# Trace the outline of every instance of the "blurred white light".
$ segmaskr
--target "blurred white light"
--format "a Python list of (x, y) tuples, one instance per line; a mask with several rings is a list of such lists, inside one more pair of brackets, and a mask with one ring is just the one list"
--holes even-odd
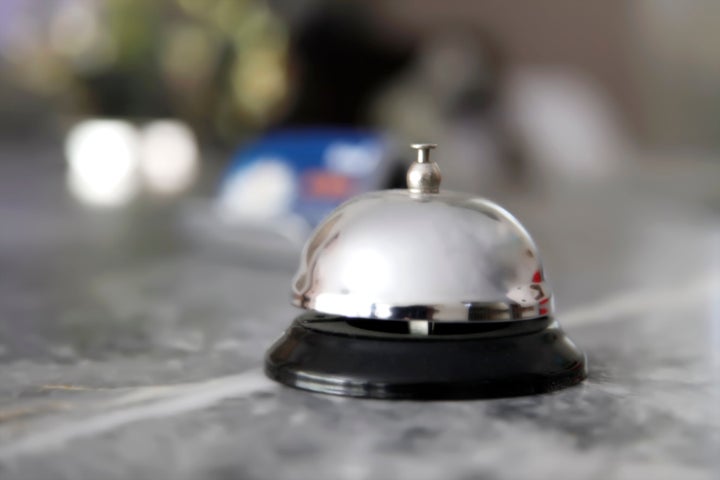
[(76, 125), (70, 132), (66, 140), (65, 151), (69, 165), (68, 178), (68, 186), (72, 194), (83, 203), (100, 206), (118, 206), (128, 203), (137, 191), (138, 183), (136, 173), (138, 161), (138, 135), (134, 127), (129, 123), (117, 120), (87, 120)]
[(198, 172), (198, 149), (194, 134), (184, 123), (172, 120), (159, 120), (149, 124), (143, 129), (140, 147), (140, 172), (148, 188), (152, 191), (159, 194), (176, 194), (188, 188), (194, 181)]
[(612, 104), (607, 98), (606, 93), (587, 80), (572, 73), (527, 70), (511, 82), (510, 116), (516, 125), (540, 167), (538, 173), (549, 180), (592, 180), (610, 177), (629, 153), (627, 140)]
[(241, 171), (234, 173), (223, 188), (220, 197), (218, 206), (221, 214), (228, 220), (269, 220), (288, 215), (296, 193), (295, 177), (292, 171), (282, 160), (268, 159), (263, 160)]
[(392, 277), (388, 260), (384, 254), (375, 250), (369, 249), (357, 249), (344, 265), (344, 269), (341, 272), (342, 283), (350, 292), (360, 292), (367, 291), (367, 286), (372, 285), (375, 292), (380, 296), (389, 287), (388, 280)]

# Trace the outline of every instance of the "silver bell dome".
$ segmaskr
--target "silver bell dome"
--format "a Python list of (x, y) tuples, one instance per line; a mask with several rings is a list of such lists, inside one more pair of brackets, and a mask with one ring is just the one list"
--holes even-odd
[(293, 305), (323, 313), (355, 318), (444, 322), (528, 320), (552, 315), (552, 294), (546, 282), (535, 244), (528, 233), (511, 213), (489, 200), (453, 192), (439, 192), (440, 173), (436, 163), (429, 158), (431, 144), (417, 144), (418, 159), (408, 170), (408, 189), (373, 192), (356, 197), (340, 206), (315, 230), (303, 249), (299, 268), (293, 281)]

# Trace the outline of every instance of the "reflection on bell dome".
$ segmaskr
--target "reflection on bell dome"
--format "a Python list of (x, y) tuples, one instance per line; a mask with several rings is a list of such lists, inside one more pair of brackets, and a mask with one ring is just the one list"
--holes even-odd
[(362, 195), (343, 205), (318, 228), (305, 247), (293, 287), (293, 303), (301, 307), (350, 317), (447, 321), (528, 319), (549, 315), (551, 292), (545, 282), (535, 246), (528, 233), (511, 214), (491, 201), (450, 192), (430, 195), (414, 195), (402, 189)]

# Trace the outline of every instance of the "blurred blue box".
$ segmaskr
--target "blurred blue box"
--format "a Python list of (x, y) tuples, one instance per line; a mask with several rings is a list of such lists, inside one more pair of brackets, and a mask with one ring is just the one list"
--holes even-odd
[(397, 168), (390, 159), (389, 142), (379, 133), (352, 129), (330, 128), (308, 128), (304, 129), (273, 131), (244, 146), (238, 150), (224, 176), (218, 199), (223, 215), (239, 222), (284, 222), (291, 218), (304, 220), (309, 227), (314, 227), (339, 205), (350, 198), (364, 192), (388, 187)]

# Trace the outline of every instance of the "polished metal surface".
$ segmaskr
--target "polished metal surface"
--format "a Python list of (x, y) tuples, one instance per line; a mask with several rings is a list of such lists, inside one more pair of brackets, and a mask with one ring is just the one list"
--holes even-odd
[(403, 320), (423, 320), (443, 322), (464, 321), (506, 321), (536, 318), (552, 314), (552, 299), (534, 243), (528, 233), (510, 213), (491, 201), (458, 193), (418, 194), (403, 190), (389, 190), (361, 195), (342, 205), (319, 226), (305, 246), (293, 284), (293, 304), (303, 308), (350, 317)]
[(437, 163), (430, 159), (430, 150), (436, 148), (436, 144), (424, 144), (413, 144), (412, 147), (417, 150), (418, 154), (417, 161), (411, 165), (408, 170), (406, 178), (409, 191), (413, 193), (438, 193), (441, 180), (441, 174)]

